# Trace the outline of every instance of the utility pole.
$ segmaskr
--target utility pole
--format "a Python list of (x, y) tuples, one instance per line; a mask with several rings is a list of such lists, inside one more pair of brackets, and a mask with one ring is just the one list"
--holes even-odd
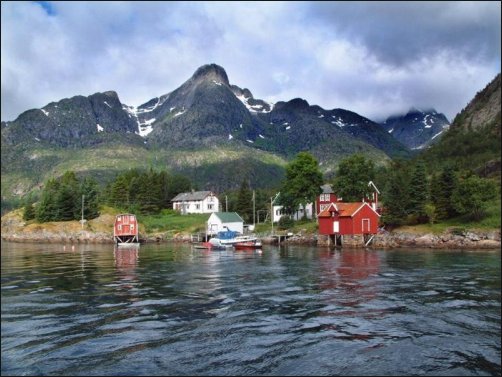
[(275, 197), (271, 198), (273, 197), (269, 198), (271, 199), (271, 222), (272, 236), (274, 233), (273, 227), (274, 219), (273, 204), (278, 197), (280, 193), (280, 192), (276, 194)]
[(82, 230), (84, 227), (84, 201), (85, 195), (82, 195), (82, 219), (81, 217)]
[(228, 212), (228, 199), (226, 194), (225, 197), (225, 212)]
[(253, 228), (255, 225), (255, 190), (253, 190)]

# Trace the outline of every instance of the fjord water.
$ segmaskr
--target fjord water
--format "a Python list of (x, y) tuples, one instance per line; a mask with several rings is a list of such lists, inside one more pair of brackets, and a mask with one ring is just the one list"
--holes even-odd
[(262, 251), (208, 251), (175, 244), (143, 245), (138, 249), (115, 249), (113, 245), (78, 245), (1, 243), (2, 294), (1, 299), (1, 375), (501, 375), (501, 251), (363, 250), (264, 246)]

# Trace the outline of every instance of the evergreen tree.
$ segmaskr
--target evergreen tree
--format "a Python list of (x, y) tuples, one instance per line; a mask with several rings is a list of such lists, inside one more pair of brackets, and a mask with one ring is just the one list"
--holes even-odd
[(419, 222), (423, 222), (427, 217), (425, 209), (425, 205), (427, 204), (428, 191), (427, 174), (426, 176), (425, 164), (420, 160), (415, 163), (412, 172), (409, 187), (408, 213), (413, 215)]
[(390, 169), (388, 176), (388, 178), (383, 197), (384, 207), (382, 221), (384, 224), (395, 225), (401, 225), (405, 223), (407, 213), (409, 193), (407, 187), (408, 178), (405, 169), (400, 169), (395, 163)]
[(81, 184), (80, 189), (81, 195), (85, 196), (84, 197), (84, 218), (88, 220), (93, 219), (99, 216), (99, 188), (98, 184), (96, 180), (92, 178), (85, 178)]
[(30, 194), (26, 200), (25, 203), (23, 215), (23, 220), (28, 221), (36, 218), (36, 211), (34, 205), (34, 200), (32, 194)]
[(81, 205), (80, 184), (73, 171), (66, 171), (61, 178), (60, 178), (56, 196), (56, 204), (59, 210), (55, 220), (59, 221), (73, 220), (81, 218), (79, 216)]
[(126, 208), (130, 205), (129, 196), (129, 185), (130, 183), (125, 175), (119, 175), (112, 184), (111, 187), (110, 194), (108, 200), (109, 205), (119, 208)]
[(41, 197), (38, 205), (36, 209), (36, 221), (41, 222), (56, 221), (59, 215), (59, 211), (57, 203), (58, 184), (55, 179), (49, 179), (46, 184), (41, 194)]
[(192, 185), (190, 180), (186, 177), (180, 174), (173, 174), (170, 178), (170, 183), (168, 187), (168, 194), (169, 206), (172, 207), (170, 202), (174, 197), (180, 193), (189, 191)]
[(468, 177), (460, 180), (452, 195), (452, 203), (456, 210), (461, 214), (466, 214), (476, 221), (480, 220), (485, 214), (486, 209), (490, 201), (496, 198), (498, 193), (498, 189), (496, 183), (490, 180), (472, 175)]
[(242, 217), (244, 221), (248, 223), (252, 221), (253, 215), (252, 191), (250, 190), (249, 185), (246, 179), (244, 179), (241, 184), (240, 189), (238, 193), (236, 207), (236, 212)]
[(367, 160), (362, 154), (355, 154), (341, 161), (338, 167), (336, 176), (333, 183), (333, 187), (338, 196), (347, 202), (351, 202), (360, 201), (370, 196), (370, 190), (367, 183), (375, 178), (375, 169), (373, 161), (369, 159)]
[(457, 179), (455, 171), (449, 167), (445, 167), (440, 173), (440, 174), (434, 177), (431, 183), (431, 200), (436, 208), (436, 215), (438, 220), (442, 220), (450, 218), (458, 214), (452, 202), (452, 193), (454, 192), (457, 185)]

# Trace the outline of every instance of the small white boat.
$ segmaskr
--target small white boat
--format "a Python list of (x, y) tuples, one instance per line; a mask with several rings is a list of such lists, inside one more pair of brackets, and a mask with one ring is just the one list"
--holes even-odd
[(218, 233), (218, 237), (211, 238), (208, 242), (215, 246), (220, 247), (225, 247), (223, 246), (231, 247), (235, 247), (236, 249), (253, 248), (261, 248), (262, 244), (261, 240), (254, 236), (247, 235), (237, 236), (235, 232), (228, 231)]

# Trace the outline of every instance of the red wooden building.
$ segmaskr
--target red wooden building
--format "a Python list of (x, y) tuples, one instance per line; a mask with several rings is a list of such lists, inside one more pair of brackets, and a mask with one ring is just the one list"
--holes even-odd
[(114, 226), (114, 235), (113, 235), (115, 243), (119, 244), (124, 243), (139, 243), (138, 223), (135, 215), (131, 214), (120, 214), (116, 216)]
[(319, 196), (317, 201), (316, 204), (316, 214), (318, 214), (328, 208), (331, 203), (335, 203), (342, 198), (338, 198), (336, 194), (334, 192), (330, 184), (326, 184), (322, 186), (321, 185), (322, 192)]
[(332, 204), (318, 215), (319, 229), (319, 234), (333, 236), (335, 237), (335, 244), (337, 243), (337, 239), (341, 241), (343, 235), (362, 235), (367, 236), (377, 234), (380, 215), (375, 211), (369, 203), (365, 202), (354, 202), (350, 203), (338, 202)]

